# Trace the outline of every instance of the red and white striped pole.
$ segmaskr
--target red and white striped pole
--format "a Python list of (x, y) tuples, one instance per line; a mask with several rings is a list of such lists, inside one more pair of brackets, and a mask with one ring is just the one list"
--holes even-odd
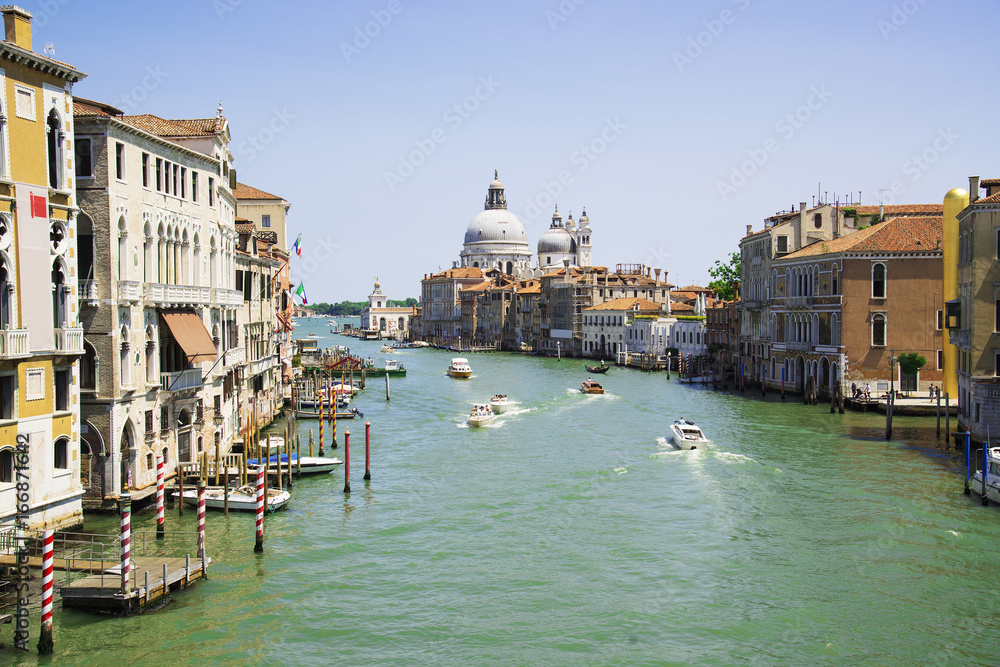
[(128, 598), (130, 591), (130, 531), (131, 497), (130, 493), (122, 493), (119, 499), (120, 523), (121, 589), (124, 599), (125, 610), (128, 610), (129, 604)]
[(197, 492), (197, 555), (203, 562), (206, 554), (205, 549), (205, 514), (206, 504), (205, 500), (206, 488), (204, 481), (199, 481)]
[[(157, 479), (156, 496), (156, 539), (164, 539), (164, 479), (163, 460), (161, 455), (156, 455), (156, 462)], [(182, 497), (179, 501), (183, 502)]]
[(43, 586), (41, 628), (40, 638), (37, 647), (40, 654), (51, 654), (53, 650), (52, 628), (53, 624), (52, 616), (53, 602), (53, 563), (54, 541), (54, 531), (48, 530), (43, 532), (42, 563)]
[(319, 456), (323, 456), (324, 452), (324, 414), (325, 392), (322, 386), (322, 379), (321, 379), (317, 390), (318, 394), (319, 410)]
[(370, 421), (366, 419), (365, 428), (365, 473), (363, 479), (367, 480), (371, 480), (370, 467), (370, 426), (371, 428)]
[(257, 473), (256, 494), (257, 505), (256, 506), (256, 533), (254, 553), (263, 553), (263, 526), (265, 489), (264, 488), (264, 466), (259, 464)]
[(345, 446), (344, 453), (345, 475), (345, 480), (344, 493), (351, 493), (350, 480), (350, 433), (349, 428), (345, 430)]

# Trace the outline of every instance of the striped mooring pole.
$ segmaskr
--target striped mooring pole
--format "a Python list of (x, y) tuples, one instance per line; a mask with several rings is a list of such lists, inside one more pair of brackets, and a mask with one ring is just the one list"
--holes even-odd
[(319, 456), (323, 456), (324, 452), (324, 411), (325, 395), (321, 387), (318, 394), (319, 410), (319, 431), (318, 435), (319, 445)]
[(198, 558), (204, 561), (206, 553), (205, 548), (205, 517), (206, 501), (205, 503), (206, 487), (204, 480), (198, 483), (197, 494), (197, 554)]
[(256, 493), (257, 491), (256, 520), (256, 532), (254, 553), (263, 553), (263, 528), (264, 506), (264, 466), (259, 464), (257, 472)]
[(350, 433), (349, 428), (345, 430), (345, 445), (344, 454), (345, 476), (345, 480), (344, 493), (351, 493), (350, 480)]
[(124, 597), (123, 601), (126, 611), (129, 606), (128, 596), (130, 591), (130, 532), (131, 498), (130, 493), (122, 493), (119, 499), (120, 523), (121, 591)]
[(365, 428), (365, 473), (363, 479), (367, 480), (371, 480), (370, 467), (370, 421), (366, 419)]
[(42, 583), (43, 587), (42, 602), (41, 627), (40, 637), (37, 646), (39, 654), (51, 654), (53, 650), (52, 628), (53, 624), (52, 614), (53, 604), (53, 569), (54, 531), (48, 530), (43, 532), (42, 559)]
[(157, 481), (156, 492), (156, 539), (164, 539), (164, 480), (163, 461), (162, 456), (157, 455), (156, 460)]

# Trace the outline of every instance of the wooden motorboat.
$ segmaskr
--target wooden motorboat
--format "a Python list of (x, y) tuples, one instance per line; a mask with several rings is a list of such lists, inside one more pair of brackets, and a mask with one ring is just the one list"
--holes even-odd
[[(257, 504), (256, 497), (256, 488), (254, 484), (248, 484), (229, 491), (228, 498), (229, 509), (243, 511), (256, 511)], [(290, 501), (290, 493), (286, 490), (268, 488), (265, 492), (265, 509), (273, 511), (283, 507)], [(223, 488), (218, 487), (205, 490), (205, 508), (218, 509), (225, 509), (225, 492)], [(197, 488), (193, 489), (185, 489), (183, 493), (183, 500), (187, 505), (197, 506)], [(175, 491), (174, 496), (182, 495)]]
[(682, 418), (673, 422), (670, 426), (671, 437), (670, 438), (675, 447), (679, 449), (697, 449), (702, 448), (710, 442), (705, 436), (701, 429), (693, 422)]
[(478, 427), (487, 425), (493, 423), (495, 415), (489, 404), (475, 404), (471, 411), (468, 419), (470, 426)]
[(453, 358), (447, 369), (447, 374), (452, 377), (459, 378), (470, 378), (472, 374), (472, 370), (467, 359), (465, 358)]
[(590, 379), (588, 379), (581, 383), (581, 392), (588, 394), (604, 394), (604, 387), (599, 383)]

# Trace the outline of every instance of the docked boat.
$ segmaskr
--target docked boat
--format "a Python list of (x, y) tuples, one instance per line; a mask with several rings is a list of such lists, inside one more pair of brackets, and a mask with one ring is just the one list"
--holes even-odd
[(679, 449), (697, 449), (702, 448), (710, 442), (705, 436), (702, 430), (694, 423), (688, 420), (682, 418), (673, 422), (670, 426), (671, 440), (675, 447)]
[[(987, 447), (986, 495), (988, 499), (996, 503), (1000, 503), (1000, 447)], [(969, 486), (974, 494), (981, 497), (983, 492), (983, 470), (977, 470), (973, 475)], [(974, 465), (982, 463), (982, 450), (978, 449), (973, 455)]]
[[(254, 484), (248, 484), (229, 491), (228, 496), (229, 509), (243, 511), (256, 511), (257, 504), (256, 497), (256, 488)], [(283, 507), (290, 501), (290, 493), (286, 490), (267, 488), (265, 495), (266, 510), (273, 511)], [(206, 489), (205, 496), (206, 508), (217, 509), (225, 509), (226, 498), (224, 488)], [(196, 488), (194, 489), (185, 489), (183, 493), (183, 501), (189, 505), (196, 506), (198, 501)], [(174, 496), (181, 495), (175, 491)]]
[[(287, 470), (290, 462), (291, 469), (302, 474), (311, 474), (328, 473), (334, 470), (338, 465), (343, 465), (343, 461), (335, 457), (334, 458), (302, 456), (300, 466), (296, 454), (292, 453), (290, 457), (284, 454), (281, 455), (281, 459), (282, 467)], [(272, 469), (276, 469), (278, 462), (278, 455), (271, 455), (268, 460), (268, 464)], [(257, 458), (247, 460), (247, 466), (255, 466), (259, 465)]]
[(587, 371), (591, 373), (600, 374), (606, 373), (610, 368), (610, 367), (604, 364), (603, 359), (600, 366), (592, 367), (585, 364), (584, 366)]
[(604, 387), (599, 383), (590, 379), (588, 379), (581, 383), (581, 392), (588, 394), (604, 394)]
[[(357, 417), (364, 418), (364, 413), (355, 408), (350, 409), (352, 410), (337, 411), (336, 416), (337, 420), (350, 419)], [(318, 410), (314, 409), (295, 409), (295, 417), (303, 419), (318, 419), (320, 415)], [(332, 420), (333, 416), (328, 410), (324, 410), (323, 418), (327, 420)]]
[(447, 374), (452, 377), (459, 378), (470, 378), (472, 374), (472, 370), (467, 359), (465, 358), (453, 358), (447, 369)]
[(478, 427), (487, 425), (493, 423), (495, 415), (489, 404), (475, 404), (471, 411), (468, 419), (470, 426)]
[(499, 394), (492, 397), (489, 403), (490, 407), (495, 414), (502, 414), (515, 405), (515, 402), (510, 400), (506, 395), (499, 395)]

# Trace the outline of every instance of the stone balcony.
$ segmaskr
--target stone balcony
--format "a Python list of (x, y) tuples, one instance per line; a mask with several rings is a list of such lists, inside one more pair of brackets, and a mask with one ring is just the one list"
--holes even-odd
[(160, 374), (161, 381), (160, 383), (162, 391), (167, 391), (174, 392), (203, 386), (203, 382), (201, 369), (197, 368), (182, 371), (170, 372), (165, 372)]
[(241, 347), (236, 347), (229, 350), (224, 353), (224, 359), (223, 363), (227, 368), (243, 364), (245, 359), (245, 350)]
[(122, 301), (127, 301), (133, 303), (138, 303), (142, 297), (141, 283), (134, 281), (120, 281), (118, 283), (118, 299)]
[(98, 288), (98, 282), (95, 280), (81, 280), (78, 281), (79, 287), (79, 299), (82, 305), (87, 306), (95, 306), (99, 303)]
[(65, 354), (84, 354), (84, 331), (82, 327), (65, 327), (54, 329), (54, 334), (55, 348), (58, 353)]
[(149, 305), (164, 307), (200, 306), (209, 305), (211, 301), (211, 288), (207, 287), (154, 283), (144, 283), (144, 297)]
[(237, 307), (243, 305), (243, 295), (241, 291), (219, 288), (211, 288), (210, 298), (213, 305), (232, 306)]
[(29, 333), (27, 329), (4, 329), (0, 331), (0, 359), (10, 359), (30, 356), (29, 341)]

